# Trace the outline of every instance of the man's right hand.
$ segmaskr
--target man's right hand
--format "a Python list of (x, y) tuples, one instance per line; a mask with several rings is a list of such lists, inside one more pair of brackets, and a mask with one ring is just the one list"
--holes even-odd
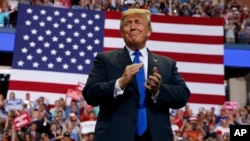
[(139, 72), (140, 68), (143, 67), (143, 63), (135, 63), (137, 64), (133, 64), (126, 66), (126, 67), (123, 73), (123, 74), (119, 79), (119, 85), (122, 90), (132, 81), (136, 73)]

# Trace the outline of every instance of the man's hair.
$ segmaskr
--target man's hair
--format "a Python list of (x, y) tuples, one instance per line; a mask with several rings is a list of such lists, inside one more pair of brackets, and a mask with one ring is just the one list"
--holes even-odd
[(150, 18), (151, 14), (151, 13), (150, 11), (145, 9), (132, 8), (127, 10), (123, 12), (122, 13), (120, 27), (121, 31), (122, 29), (125, 16), (126, 17), (133, 14), (137, 14), (141, 16), (145, 19), (148, 24), (148, 30), (149, 28), (152, 32), (151, 21), (151, 16)]

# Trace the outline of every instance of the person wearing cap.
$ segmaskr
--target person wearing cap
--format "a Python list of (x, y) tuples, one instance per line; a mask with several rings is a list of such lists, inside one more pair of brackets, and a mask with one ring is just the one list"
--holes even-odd
[[(174, 138), (170, 123), (170, 117), (169, 108), (177, 109), (186, 105), (190, 96), (190, 92), (184, 80), (177, 70), (176, 61), (167, 57), (155, 54), (150, 51), (147, 41), (152, 33), (151, 18), (151, 14), (149, 10), (145, 9), (130, 8), (122, 13), (120, 25), (121, 36), (123, 37), (125, 44), (123, 48), (98, 54), (95, 58), (94, 62), (83, 91), (84, 98), (89, 105), (94, 106), (100, 106), (100, 110), (97, 119), (93, 141), (172, 141)], [(154, 46), (158, 48), (162, 47)]]
[(222, 136), (223, 137), (222, 131), (221, 130), (217, 130), (216, 133), (216, 139), (214, 139), (219, 141), (223, 140)]
[(29, 108), (33, 107), (34, 100), (33, 102), (31, 99), (31, 94), (27, 92), (25, 95), (25, 97), (24, 101), (28, 101), (29, 102), (28, 107)]
[(31, 116), (32, 112), (32, 109), (28, 107), (30, 107), (29, 104), (30, 106), (30, 102), (28, 100), (24, 100), (23, 102), (23, 106), (22, 111), (27, 111)]

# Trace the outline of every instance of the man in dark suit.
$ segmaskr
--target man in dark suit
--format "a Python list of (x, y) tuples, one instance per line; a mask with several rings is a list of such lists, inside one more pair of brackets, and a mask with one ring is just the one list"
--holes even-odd
[[(90, 73), (83, 91), (83, 94), (87, 103), (93, 106), (100, 106), (97, 122), (94, 135), (94, 141), (173, 141), (173, 134), (170, 123), (169, 112), (169, 108), (180, 108), (186, 105), (190, 96), (190, 92), (183, 79), (178, 73), (175, 61), (169, 58), (154, 54), (148, 49), (146, 44), (147, 40), (151, 34), (152, 30), (150, 17), (151, 13), (147, 10), (143, 9), (129, 9), (122, 13), (120, 28), (122, 37), (124, 38), (125, 46), (123, 49), (101, 53), (96, 56), (93, 67)], [(143, 70), (144, 79), (138, 76)], [(145, 115), (143, 119), (139, 118), (141, 115)], [(146, 127), (139, 133), (141, 127)], [(133, 60), (137, 60), (135, 64)]]
[(30, 128), (27, 133), (31, 134), (32, 136), (32, 141), (40, 141), (41, 139), (41, 133), (36, 130), (38, 130), (37, 125), (37, 123), (33, 122), (32, 122), (30, 126)]

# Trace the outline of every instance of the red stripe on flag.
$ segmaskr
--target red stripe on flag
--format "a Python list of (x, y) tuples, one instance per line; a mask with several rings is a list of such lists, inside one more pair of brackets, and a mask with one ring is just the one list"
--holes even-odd
[(105, 15), (106, 19), (111, 19), (120, 20), (121, 16), (121, 12), (115, 12), (111, 11), (109, 12), (105, 12)]
[(210, 95), (198, 94), (191, 94), (189, 101), (190, 103), (194, 103), (207, 104), (212, 104), (221, 105), (226, 101), (225, 96)]
[[(176, 42), (193, 43), (210, 44), (223, 44), (224, 42), (223, 38), (220, 36), (214, 36), (196, 35), (175, 34), (165, 33), (159, 33), (153, 32), (151, 36), (150, 35), (150, 40), (160, 41), (167, 42)], [(116, 37), (121, 37), (121, 34), (119, 30), (112, 29), (108, 29), (104, 31), (105, 38), (106, 37), (113, 37), (118, 38)]]
[(35, 82), (18, 81), (14, 80), (10, 80), (9, 87), (9, 89), (14, 90), (35, 91), (41, 92), (62, 93), (66, 93), (69, 87), (70, 88), (75, 89), (75, 85), (59, 84), (51, 83)]
[[(166, 52), (152, 51), (156, 54), (166, 56), (180, 62), (192, 62), (201, 63), (218, 64), (223, 64), (224, 59), (222, 55), (214, 55), (198, 54), (194, 54), (182, 53), (178, 53)], [(104, 51), (114, 50), (117, 48), (106, 47), (105, 46)]]
[(155, 53), (161, 55), (166, 56), (170, 58), (177, 60), (175, 61), (186, 62), (190, 62), (205, 63), (218, 64), (222, 64), (224, 63), (224, 59), (222, 55), (214, 55), (198, 54), (194, 54), (182, 53), (178, 53), (166, 52), (152, 51)]
[(224, 76), (222, 75), (214, 75), (202, 74), (186, 73), (181, 72), (181, 75), (184, 77), (185, 81), (190, 82), (208, 83), (221, 84), (225, 83), (224, 82)]
[(193, 17), (193, 18), (182, 16), (181, 15), (181, 19), (179, 16), (174, 17), (176, 16), (170, 16), (172, 17), (166, 16), (159, 16), (155, 15), (157, 16), (151, 16), (151, 20), (154, 22), (165, 23), (182, 24), (187, 24), (198, 25), (202, 25), (215, 26), (224, 25), (224, 19), (222, 18), (207, 18), (201, 17), (197, 18)]
[[(164, 23), (184, 24), (202, 25), (216, 26), (220, 25), (224, 25), (224, 19), (222, 18), (205, 18), (201, 17), (197, 18), (193, 17), (192, 18), (183, 16), (181, 18), (178, 16), (166, 16), (152, 15), (151, 17), (151, 21), (155, 22)], [(121, 13), (119, 12), (105, 12), (105, 15), (106, 19), (114, 19), (119, 20), (121, 17)]]
[(222, 36), (213, 36), (197, 35), (193, 35), (177, 34), (173, 34), (167, 33), (169, 34), (163, 33), (159, 33), (153, 32), (149, 39), (152, 40), (161, 41), (176, 42), (193, 43), (210, 44), (223, 44), (224, 42), (223, 38), (220, 37)]

